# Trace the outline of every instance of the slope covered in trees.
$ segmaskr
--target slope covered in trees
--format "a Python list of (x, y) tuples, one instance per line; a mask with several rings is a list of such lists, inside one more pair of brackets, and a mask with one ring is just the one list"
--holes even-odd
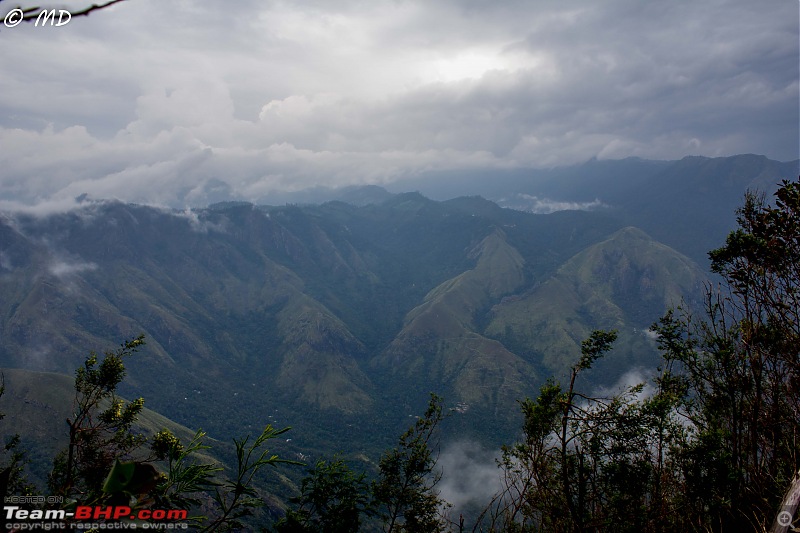
[[(150, 406), (186, 426), (207, 428), (215, 434), (236, 434), (244, 422), (265, 411), (275, 421), (313, 429), (292, 439), (297, 445), (362, 438), (345, 429), (366, 419), (377, 429), (369, 446), (385, 447), (405, 424), (404, 417), (424, 409), (430, 389), (470, 406), (464, 417), (496, 412), (508, 431), (513, 431), (515, 398), (532, 392), (543, 377), (536, 372), (550, 341), (523, 347), (508, 345), (502, 334), (486, 332), (495, 307), (524, 296), (555, 274), (565, 261), (620, 229), (620, 222), (601, 213), (567, 212), (544, 216), (505, 210), (478, 198), (436, 203), (416, 194), (394, 196), (383, 204), (359, 207), (338, 203), (304, 207), (261, 208), (250, 205), (221, 206), (185, 213), (114, 203), (89, 204), (82, 210), (38, 219), (19, 215), (2, 219), (3, 253), (0, 299), (0, 362), (5, 366), (66, 373), (82, 362), (82, 346), (102, 346), (145, 333), (149, 350), (131, 362), (122, 392), (130, 397), (147, 396)], [(582, 332), (562, 336), (565, 353), (578, 348)], [(649, 319), (636, 318), (629, 326), (642, 330), (659, 315), (659, 308)], [(580, 321), (599, 322), (604, 318), (582, 311)], [(427, 378), (442, 377), (443, 389)], [(630, 245), (650, 247), (647, 238)], [(694, 287), (682, 284), (686, 296)]]
[[(429, 328), (442, 328), (443, 338), (496, 343), (529, 365), (530, 390), (545, 359), (533, 359), (504, 338), (513, 328), (492, 329), (490, 320), (559, 284), (579, 295), (573, 299), (616, 311), (623, 320), (602, 327), (639, 323), (648, 301), (667, 306), (670, 293), (702, 301), (701, 310), (677, 307), (655, 324), (662, 369), (651, 385), (631, 388), (618, 395), (598, 394), (584, 376), (615, 354), (607, 349), (618, 333), (595, 331), (572, 352), (559, 350), (566, 372), (544, 383), (537, 394), (519, 388), (516, 397), (531, 396), (523, 404), (524, 440), (507, 447), (501, 465), (507, 491), (498, 495), (477, 527), (507, 530), (605, 530), (613, 527), (629, 531), (764, 529), (772, 525), (797, 472), (798, 392), (798, 267), (800, 255), (800, 182), (783, 182), (772, 204), (750, 193), (739, 211), (739, 227), (711, 257), (713, 269), (724, 283), (703, 293), (690, 262), (637, 230), (624, 229), (586, 246), (599, 231), (590, 214), (565, 215), (561, 222), (502, 211), (477, 198), (443, 205), (412, 194), (391, 199), (388, 210), (333, 204), (312, 209), (261, 210), (247, 205), (208, 211), (203, 218), (188, 219), (130, 206), (100, 206), (100, 217), (110, 210), (119, 239), (86, 243), (86, 232), (98, 232), (91, 220), (63, 225), (59, 243), (74, 243), (81, 254), (69, 256), (46, 240), (57, 221), (22, 221), (22, 226), (3, 225), (10, 239), (3, 266), (8, 295), (27, 295), (9, 314), (10, 339), (20, 340), (22, 318), (35, 320), (42, 332), (55, 326), (68, 308), (64, 339), (75, 338), (86, 315), (113, 323), (125, 298), (150, 314), (129, 316), (128, 328), (146, 316), (151, 328), (167, 316), (175, 327), (190, 317), (205, 316), (209, 326), (233, 319), (212, 311), (224, 294), (251, 307), (252, 323), (238, 322), (245, 330), (270, 317), (278, 317), (266, 327), (298, 327), (273, 337), (281, 356), (262, 368), (244, 347), (237, 358), (221, 360), (202, 354), (170, 352), (163, 336), (127, 386), (141, 388), (154, 359), (160, 363), (159, 384), (187, 376), (210, 360), (207, 386), (216, 394), (235, 393), (222, 408), (251, 400), (254, 393), (224, 387), (226, 365), (253, 380), (259, 371), (292, 381), (281, 369), (299, 363), (297, 375), (321, 382), (338, 374), (314, 370), (319, 360), (344, 376), (360, 376), (364, 395), (379, 390), (390, 398), (432, 371), (468, 377), (470, 368), (446, 350), (433, 359), (419, 355), (448, 347), (431, 341)], [(357, 334), (379, 318), (357, 314), (353, 303), (384, 287), (386, 269), (401, 258), (396, 249), (419, 251), (423, 263), (450, 265), (443, 271), (404, 272), (413, 295), (391, 302), (402, 333), (386, 336), (407, 348), (381, 353), (379, 338)], [(62, 472), (54, 484), (73, 492), (71, 476), (95, 476), (79, 493), (98, 493), (98, 480), (116, 455), (129, 453), (142, 442), (128, 433), (140, 404), (117, 403), (112, 395), (96, 419), (109, 426), (108, 456), (85, 456), (88, 471), (77, 474), (78, 445), (61, 460)], [(397, 234), (393, 243), (367, 238), (382, 221), (390, 228), (413, 228), (445, 218), (441, 231), (468, 227), (441, 250), (420, 242), (419, 233)], [(110, 286), (97, 270), (126, 268), (153, 289), (175, 296), (168, 313), (153, 302), (137, 299), (136, 285)], [(183, 249), (179, 239), (141, 240), (145, 254), (135, 254), (118, 243), (143, 238), (125, 220), (160, 228), (149, 235), (193, 235)], [(301, 422), (285, 457), (324, 457), (319, 436), (308, 438)], [(91, 359), (84, 364), (77, 386), (123, 385), (114, 364), (98, 375)], [(375, 476), (379, 453), (400, 424), (396, 422), (377, 429), (384, 435), (353, 470)], [(464, 428), (464, 410), (477, 422), (488, 413), (458, 396), (447, 429)], [(253, 409), (273, 422), (272, 405), (283, 408), (283, 394), (304, 389), (293, 382), (276, 396), (262, 396)], [(247, 268), (266, 274), (271, 283), (246, 282), (270, 303), (266, 306), (238, 283)], [(200, 271), (194, 268), (204, 262), (214, 266), (219, 286), (215, 291), (199, 290)], [(350, 434), (366, 419), (338, 407), (342, 415), (329, 423)], [(588, 231), (573, 243), (537, 257), (562, 232), (575, 235), (577, 226)], [(155, 269), (155, 260), (187, 254), (195, 253), (173, 271)], [(422, 410), (408, 397), (395, 421)], [(16, 264), (37, 265), (39, 278), (25, 279)], [(342, 466), (333, 459), (320, 465), (319, 473), (337, 474), (329, 465)], [(205, 225), (206, 233), (188, 234), (182, 225)], [(353, 229), (347, 223), (365, 216), (373, 223)], [(230, 256), (197, 253), (205, 247), (226, 250)], [(358, 511), (375, 523), (375, 509), (365, 506)], [(582, 317), (563, 312), (567, 325)], [(338, 218), (338, 224), (323, 227), (315, 215), (329, 222)], [(188, 362), (180, 375), (176, 354)], [(373, 371), (382, 365), (395, 369), (388, 374)], [(518, 312), (508, 324), (525, 324)], [(669, 275), (672, 284), (652, 281)], [(470, 387), (461, 383), (445, 394)], [(396, 365), (401, 355), (412, 365)], [(294, 223), (274, 222), (288, 216)], [(785, 512), (793, 515), (792, 498)]]
[(739, 228), (729, 235), (725, 246), (710, 253), (713, 269), (723, 277), (724, 285), (706, 290), (706, 315), (698, 317), (679, 309), (668, 313), (654, 326), (662, 356), (661, 372), (654, 381), (652, 393), (642, 398), (643, 384), (611, 397), (591, 397), (575, 390), (575, 376), (590, 367), (616, 335), (596, 333), (584, 343), (581, 359), (574, 365), (568, 387), (553, 381), (543, 386), (537, 399), (523, 402), (525, 439), (504, 451), (502, 464), (505, 486), (488, 510), (490, 529), (501, 531), (761, 531), (786, 531), (797, 511), (796, 493), (800, 479), (797, 437), (800, 430), (800, 337), (798, 333), (800, 302), (800, 181), (782, 183), (772, 206), (754, 194), (748, 194), (738, 216)]

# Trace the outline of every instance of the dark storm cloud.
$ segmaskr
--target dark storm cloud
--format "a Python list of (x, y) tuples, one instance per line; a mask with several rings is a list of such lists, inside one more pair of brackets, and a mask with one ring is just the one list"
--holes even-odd
[(175, 206), (205, 201), (209, 188), (224, 185), (234, 196), (256, 200), (273, 189), (297, 189), (315, 184), (382, 183), (430, 169), (543, 166), (575, 163), (590, 158), (713, 156), (755, 151), (783, 161), (798, 157), (798, 5), (792, 2), (512, 2), (236, 2), (163, 2), (131, 0), (61, 28), (13, 28), (0, 31), (3, 100), (0, 104), (0, 209), (36, 204), (62, 206), (79, 193)]

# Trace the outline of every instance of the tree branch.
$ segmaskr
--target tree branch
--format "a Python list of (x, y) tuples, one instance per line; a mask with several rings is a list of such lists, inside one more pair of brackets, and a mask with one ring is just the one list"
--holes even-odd
[[(93, 4), (79, 11), (70, 11), (71, 18), (72, 17), (88, 16), (92, 12), (104, 9), (118, 3), (125, 1), (126, 0), (111, 0), (102, 4)], [(47, 9), (39, 6), (36, 6), (24, 8), (20, 5), (13, 9), (20, 9), (23, 14), (22, 21), (27, 22), (34, 21), (38, 19), (42, 11), (47, 11)], [(0, 0), (1, 3), (4, 0)]]

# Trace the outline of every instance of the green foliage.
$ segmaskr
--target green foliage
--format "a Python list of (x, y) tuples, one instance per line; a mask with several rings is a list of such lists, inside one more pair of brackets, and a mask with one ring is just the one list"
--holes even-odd
[[(580, 357), (572, 364), (576, 349), (569, 352), (570, 383), (545, 382), (536, 399), (522, 402), (524, 439), (505, 448), (501, 463), (506, 485), (490, 507), (491, 526), (507, 531), (634, 531), (766, 529), (798, 467), (800, 364), (800, 183), (783, 182), (773, 207), (756, 195), (748, 195), (739, 214), (739, 229), (731, 234), (725, 246), (711, 253), (712, 269), (726, 281), (721, 292), (708, 292), (705, 320), (697, 321), (687, 314), (668, 312), (654, 328), (663, 356), (663, 368), (651, 397), (643, 398), (641, 385), (604, 398), (583, 393), (576, 378), (601, 360), (616, 338), (615, 332), (594, 331), (581, 345)], [(285, 462), (263, 449), (269, 439), (286, 432), (269, 427), (253, 442), (248, 438), (234, 440), (237, 467), (227, 479), (219, 466), (196, 458), (206, 447), (202, 431), (185, 445), (167, 430), (153, 436), (149, 458), (131, 461), (145, 439), (132, 430), (144, 404), (142, 399), (126, 402), (115, 395), (125, 375), (124, 360), (144, 342), (141, 336), (101, 359), (93, 353), (75, 375), (75, 410), (67, 421), (70, 434), (69, 448), (59, 457), (51, 479), (53, 491), (90, 504), (121, 496), (166, 506), (201, 507), (211, 515), (201, 525), (208, 531), (240, 528), (259, 500), (256, 474), (265, 466)], [(302, 484), (297, 509), (287, 514), (284, 531), (353, 531), (374, 508), (386, 531), (438, 531), (446, 527), (440, 515), (443, 503), (436, 492), (436, 429), (442, 416), (440, 400), (434, 396), (428, 410), (381, 460), (369, 503), (363, 475), (353, 474), (341, 460), (318, 462)], [(337, 298), (361, 283), (356, 277), (329, 294), (323, 282), (316, 296), (344, 310), (349, 320), (308, 322), (322, 334), (313, 342), (344, 353), (357, 344), (346, 331), (356, 326), (365, 331), (380, 322), (378, 316)], [(401, 285), (408, 291), (402, 303), (392, 302), (392, 315), (397, 322), (417, 297), (432, 286), (464, 270), (455, 259), (448, 267), (425, 275), (406, 273)], [(315, 256), (313, 247), (287, 256), (286, 262), (311, 273), (324, 269), (331, 280), (351, 269), (328, 268), (307, 259)], [(140, 467), (154, 459), (165, 461), (169, 469), (151, 492)], [(21, 472), (16, 438), (6, 448), (11, 455), (9, 474)], [(477, 226), (450, 243), (459, 250), (482, 230)], [(635, 301), (637, 294), (626, 284), (605, 287)], [(425, 204), (408, 198), (414, 217), (426, 210)], [(391, 337), (391, 326), (371, 340), (377, 345)], [(370, 285), (362, 300), (389, 288)], [(351, 246), (341, 233), (332, 243), (337, 247)], [(286, 333), (263, 333), (272, 343)], [(296, 338), (308, 343), (304, 330), (293, 330)], [(325, 233), (309, 222), (308, 235)], [(275, 315), (289, 308), (275, 300)], [(295, 315), (287, 312), (284, 322), (296, 325)], [(361, 237), (378, 230), (366, 224)], [(247, 310), (263, 320), (261, 308)], [(621, 237), (639, 237), (627, 230)], [(297, 295), (286, 288), (286, 299)], [(309, 373), (295, 372), (304, 381)]]
[(105, 353), (103, 360), (98, 363), (98, 356), (93, 351), (76, 373), (73, 417), (66, 419), (69, 430), (68, 448), (57, 456), (49, 481), (50, 489), (55, 493), (88, 502), (94, 502), (102, 496), (102, 487), (108, 473), (116, 460), (125, 457), (146, 442), (144, 437), (131, 431), (133, 425), (145, 405), (142, 398), (126, 403), (116, 396), (117, 387), (125, 377), (124, 359), (135, 353), (144, 343), (144, 336), (140, 335), (134, 339), (124, 342), (118, 350)]
[(260, 435), (249, 445), (249, 437), (234, 440), (236, 451), (237, 465), (235, 475), (221, 482), (213, 494), (213, 500), (217, 506), (217, 516), (210, 519), (209, 524), (202, 528), (203, 532), (236, 530), (244, 527), (242, 520), (252, 514), (253, 510), (264, 503), (259, 499), (254, 483), (255, 476), (266, 466), (276, 466), (280, 464), (303, 464), (299, 462), (281, 459), (275, 454), (269, 455), (269, 450), (263, 447), (266, 442), (290, 430), (290, 428), (276, 429), (268, 424)]
[(588, 369), (609, 350), (616, 337), (615, 332), (594, 331), (582, 344), (582, 356), (573, 367), (569, 387), (565, 390), (552, 379), (543, 385), (536, 400), (526, 399), (522, 404), (525, 439), (511, 446), (504, 447), (500, 464), (503, 474), (504, 487), (486, 510), (489, 531), (664, 531), (671, 510), (663, 501), (663, 487), (669, 475), (665, 458), (667, 446), (682, 433), (673, 415), (674, 400), (660, 392), (645, 400), (638, 399), (644, 386), (638, 384), (610, 397), (591, 397), (575, 390), (575, 379), (580, 372)]
[[(119, 350), (106, 353), (101, 362), (93, 352), (76, 372), (73, 416), (67, 420), (70, 438), (68, 448), (57, 456), (50, 478), (51, 491), (68, 497), (67, 503), (118, 505), (172, 509), (203, 508), (203, 512), (190, 518), (201, 531), (227, 531), (245, 527), (244, 521), (262, 502), (256, 489), (256, 475), (266, 466), (294, 462), (281, 459), (267, 450), (264, 444), (286, 432), (290, 428), (276, 429), (269, 424), (252, 443), (249, 437), (233, 440), (236, 456), (236, 469), (231, 477), (220, 476), (224, 469), (214, 463), (197, 461), (197, 453), (210, 448), (202, 442), (206, 434), (199, 430), (185, 447), (169, 430), (163, 429), (152, 437), (149, 456), (141, 457), (145, 437), (134, 432), (133, 427), (144, 406), (143, 398), (126, 403), (115, 394), (126, 373), (124, 360), (145, 343), (142, 335), (123, 344)], [(167, 461), (167, 474), (162, 473), (152, 464), (152, 460)], [(139, 460), (130, 460), (135, 452), (139, 452)]]
[(764, 198), (749, 193), (739, 213), (739, 228), (730, 235), (725, 246), (710, 253), (713, 270), (724, 277), (727, 292), (707, 293), (707, 321), (697, 323), (689, 316), (676, 317), (670, 312), (654, 328), (659, 334), (664, 357), (674, 375), (673, 381), (684, 388), (684, 410), (693, 430), (692, 437), (677, 454), (696, 522), (704, 527), (722, 530), (747, 521), (753, 530), (765, 528), (778, 510), (782, 495), (798, 466), (797, 436), (800, 432), (800, 338), (799, 332), (800, 248), (800, 183), (785, 182), (776, 194), (776, 207), (766, 206)]
[[(179, 439), (165, 429), (155, 435), (151, 443), (151, 448), (157, 459), (167, 459), (167, 472), (165, 477), (156, 489), (156, 504), (165, 508), (189, 509), (193, 507), (200, 506), (203, 502), (201, 495), (206, 491), (218, 485), (215, 476), (224, 469), (214, 464), (201, 462), (194, 459), (196, 453), (211, 448), (203, 444), (203, 439), (207, 434), (198, 430), (186, 447), (181, 444)], [(203, 516), (190, 517), (194, 522), (202, 522)]]
[(147, 499), (160, 481), (162, 476), (152, 464), (134, 461), (122, 462), (117, 459), (108, 474), (102, 488), (104, 494), (103, 503), (108, 504), (115, 504), (128, 505), (132, 503), (138, 504)]
[(301, 495), (290, 500), (299, 507), (288, 511), (286, 516), (275, 525), (275, 530), (279, 533), (308, 533), (312, 532), (327, 533), (353, 533), (359, 531), (362, 523), (362, 516), (369, 516), (372, 512), (370, 505), (370, 488), (365, 473), (356, 475), (340, 457), (331, 461), (319, 460), (309, 472), (308, 476), (301, 481)]
[(541, 442), (551, 433), (562, 413), (562, 406), (567, 399), (562, 390), (561, 386), (551, 378), (540, 388), (540, 395), (534, 402), (527, 397), (522, 403), (522, 410), (524, 417), (524, 427), (526, 440), (530, 442)]
[[(28, 482), (24, 472), (27, 459), (25, 451), (19, 448), (20, 438), (17, 433), (7, 438), (2, 450), (3, 461), (0, 465), (0, 495), (5, 496), (6, 494), (27, 495), (31, 495), (35, 493), (35, 488)], [(0, 372), (0, 398), (5, 394), (5, 376)], [(0, 419), (1, 421), (6, 415), (0, 411)]]
[(800, 433), (800, 268), (800, 182), (783, 182), (777, 193), (774, 208), (765, 204), (764, 197), (749, 192), (738, 214), (739, 228), (730, 234), (725, 246), (710, 253), (713, 271), (723, 276), (725, 283), (722, 292), (707, 294), (707, 320), (702, 322), (669, 313), (653, 328), (659, 333), (661, 347), (676, 389), (683, 389), (683, 409), (692, 427), (691, 437), (676, 454), (686, 486), (686, 496), (698, 526), (722, 531), (746, 522), (755, 532), (766, 528), (778, 511), (782, 496), (800, 464), (797, 438)]
[[(168, 459), (172, 461), (184, 455), (184, 448), (179, 438), (165, 428), (154, 435), (151, 440), (151, 449), (157, 459), (162, 460)], [(196, 433), (193, 443), (199, 437)]]
[(594, 330), (590, 336), (581, 343), (581, 358), (574, 372), (588, 369), (609, 350), (617, 338), (617, 331), (608, 331)]
[(291, 428), (275, 429), (269, 424), (251, 444), (250, 437), (233, 439), (236, 455), (236, 467), (233, 477), (221, 476), (225, 469), (214, 463), (198, 461), (197, 454), (211, 447), (203, 443), (206, 433), (199, 430), (185, 447), (169, 430), (161, 430), (152, 438), (151, 451), (156, 459), (167, 461), (167, 473), (162, 475), (150, 495), (153, 499), (152, 506), (167, 509), (203, 509), (188, 518), (196, 530), (205, 532), (239, 530), (246, 527), (246, 519), (263, 503), (256, 488), (256, 475), (266, 466), (276, 466), (283, 463), (300, 464), (296, 462), (280, 459), (276, 454), (270, 454), (265, 445), (268, 441), (287, 432)]
[(434, 450), (437, 446), (434, 440), (436, 429), (443, 418), (441, 398), (432, 393), (431, 399), (424, 415), (401, 436), (397, 447), (385, 453), (379, 464), (379, 477), (373, 484), (374, 503), (378, 510), (378, 515), (383, 524), (383, 528), (387, 533), (404, 532), (417, 532), (421, 533), (443, 531), (445, 526), (444, 521), (440, 515), (441, 509), (445, 503), (439, 496), (435, 489), (441, 475), (434, 472), (436, 461)]
[(506, 486), (489, 507), (492, 528), (507, 531), (661, 531), (684, 530), (721, 531), (765, 531), (779, 511), (796, 512), (798, 481), (800, 421), (800, 206), (800, 182), (784, 182), (776, 194), (775, 207), (766, 206), (763, 198), (749, 193), (739, 213), (739, 229), (730, 234), (726, 246), (710, 253), (713, 270), (724, 277), (724, 292), (707, 291), (705, 321), (695, 321), (689, 313), (670, 311), (651, 329), (657, 333), (664, 369), (655, 380), (656, 392), (648, 398), (639, 398), (642, 385), (607, 398), (589, 397), (574, 390), (577, 374), (593, 365), (615, 340), (612, 333), (596, 332), (582, 343), (581, 358), (573, 368), (566, 392), (554, 381), (544, 384), (536, 401), (523, 401), (525, 441), (504, 449), (502, 464)]

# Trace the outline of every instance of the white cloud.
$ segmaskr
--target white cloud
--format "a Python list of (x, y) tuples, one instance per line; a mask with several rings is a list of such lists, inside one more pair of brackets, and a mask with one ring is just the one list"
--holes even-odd
[(653, 396), (656, 392), (656, 390), (651, 382), (652, 370), (648, 372), (645, 368), (632, 368), (627, 371), (610, 387), (600, 387), (595, 394), (598, 397), (608, 397), (625, 392), (638, 385), (644, 385), (641, 391), (635, 395), (635, 399), (639, 401)]
[(210, 231), (221, 233), (227, 232), (225, 228), (222, 224), (217, 224), (205, 219), (201, 219), (197, 212), (187, 207), (184, 211), (164, 210), (169, 214), (177, 217), (184, 218), (187, 220), (192, 230), (198, 233), (207, 233)]
[(442, 471), (442, 477), (437, 487), (443, 499), (453, 505), (453, 509), (455, 513), (467, 506), (474, 505), (485, 506), (502, 487), (502, 473), (495, 460), (499, 457), (499, 452), (488, 450), (476, 442), (464, 441), (449, 443), (439, 456), (436, 467)]
[(11, 259), (5, 251), (0, 251), (0, 270), (5, 270), (9, 271), (14, 269), (13, 263)]
[(50, 273), (60, 278), (64, 278), (73, 275), (88, 271), (96, 270), (99, 267), (94, 263), (90, 262), (76, 261), (55, 260), (48, 265), (48, 269)]
[(502, 200), (498, 202), (501, 206), (523, 211), (539, 214), (547, 214), (559, 211), (570, 210), (576, 210), (589, 211), (609, 207), (598, 199), (588, 202), (580, 202), (558, 201), (526, 194), (520, 193), (510, 200)]
[(2, 30), (0, 129), (0, 198), (8, 205), (62, 202), (86, 191), (94, 196), (178, 206), (203, 201), (206, 183), (224, 183), (233, 193), (254, 201), (267, 190), (356, 183), (384, 183), (431, 169), (537, 167), (576, 163), (592, 158), (644, 157), (670, 160), (689, 154), (716, 156), (755, 151), (779, 159), (797, 158), (798, 66), (796, 6), (783, 2), (766, 9), (745, 0), (655, 3), (602, 2), (433, 2), (241, 2), (237, 4), (139, 1), (125, 2), (59, 29), (28, 26)]

